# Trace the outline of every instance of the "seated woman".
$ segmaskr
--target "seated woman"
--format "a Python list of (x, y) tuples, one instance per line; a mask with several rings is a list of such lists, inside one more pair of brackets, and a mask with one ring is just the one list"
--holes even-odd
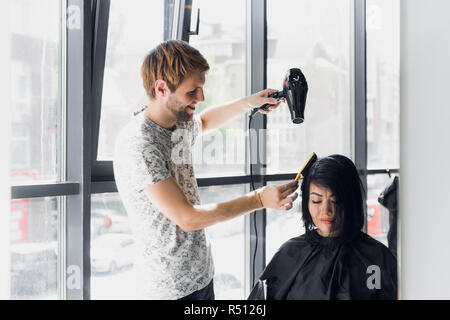
[(364, 189), (355, 166), (351, 160), (341, 155), (332, 155), (317, 160), (305, 175), (301, 188), (302, 194), (302, 218), (305, 228), (305, 234), (285, 242), (274, 256), (262, 274), (248, 299), (253, 300), (266, 299), (287, 300), (319, 299), (397, 299), (397, 260), (386, 246), (361, 231), (364, 223)]

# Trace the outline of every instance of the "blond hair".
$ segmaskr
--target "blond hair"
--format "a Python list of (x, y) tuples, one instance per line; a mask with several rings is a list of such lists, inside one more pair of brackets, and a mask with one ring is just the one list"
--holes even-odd
[(160, 44), (148, 53), (144, 59), (141, 68), (141, 76), (143, 81), (143, 85), (149, 97), (153, 99), (156, 97), (154, 85), (156, 80), (165, 80), (171, 92), (173, 92), (180, 86), (184, 79), (193, 73), (199, 73), (209, 71), (209, 65), (206, 60), (199, 51), (185, 42), (177, 40), (169, 40)]

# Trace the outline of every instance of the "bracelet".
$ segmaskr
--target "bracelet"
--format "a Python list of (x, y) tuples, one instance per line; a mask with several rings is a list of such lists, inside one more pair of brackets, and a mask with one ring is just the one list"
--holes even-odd
[(260, 194), (256, 191), (258, 190), (254, 190), (254, 191), (257, 196), (257, 198), (258, 198), (262, 208), (264, 208), (264, 207)]

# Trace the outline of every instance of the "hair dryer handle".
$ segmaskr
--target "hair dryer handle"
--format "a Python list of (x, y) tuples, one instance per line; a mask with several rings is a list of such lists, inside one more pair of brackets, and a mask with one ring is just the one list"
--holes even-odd
[(260, 110), (265, 110), (265, 111), (269, 110), (269, 106), (270, 108), (271, 104), (265, 104), (262, 106), (255, 109)]
[[(284, 98), (284, 94), (283, 91), (277, 91), (270, 94), (269, 93), (268, 97), (274, 98), (278, 100), (279, 101), (283, 99)], [(272, 104), (264, 104), (263, 106), (253, 109), (255, 110), (263, 110), (267, 111)]]

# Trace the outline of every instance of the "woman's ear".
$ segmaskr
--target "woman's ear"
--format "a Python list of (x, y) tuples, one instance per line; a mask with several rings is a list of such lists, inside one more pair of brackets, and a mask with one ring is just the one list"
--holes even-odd
[(170, 91), (165, 80), (156, 80), (154, 84), (155, 92), (156, 97), (165, 97)]

